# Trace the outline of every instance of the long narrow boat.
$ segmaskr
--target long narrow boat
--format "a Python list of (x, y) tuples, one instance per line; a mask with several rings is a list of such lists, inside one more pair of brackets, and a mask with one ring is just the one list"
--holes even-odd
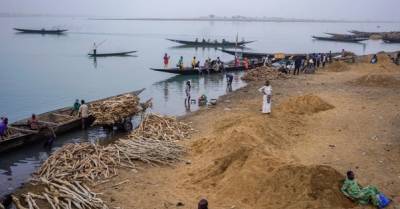
[(382, 40), (386, 43), (400, 43), (400, 38), (393, 38), (387, 37), (383, 37)]
[(93, 54), (95, 53), (89, 53), (88, 56), (93, 57), (102, 57), (117, 56), (128, 56), (133, 53), (135, 53), (138, 51), (125, 51), (127, 52), (123, 52), (109, 53), (99, 53)]
[(59, 35), (64, 33), (69, 30), (63, 29), (56, 29), (52, 30), (42, 29), (25, 29), (19, 28), (15, 28), (13, 29), (19, 32), (24, 33), (41, 34), (52, 34)]
[[(28, 119), (24, 119), (13, 123), (9, 125), (9, 134), (4, 140), (0, 140), (0, 153), (7, 151), (30, 144), (36, 142), (41, 144), (44, 137), (43, 132), (35, 130), (31, 130), (27, 124)], [(81, 128), (81, 119), (75, 116), (71, 116), (72, 108), (70, 107), (63, 108), (41, 114), (37, 115), (38, 120), (40, 125), (46, 125), (52, 128), (57, 135), (61, 135), (67, 132)], [(111, 99), (125, 94), (121, 94), (119, 95), (110, 97), (94, 101), (88, 103), (88, 105), (99, 102)], [(142, 88), (141, 90), (130, 92), (131, 94), (138, 95), (144, 91)], [(89, 116), (89, 120), (88, 122), (91, 126), (95, 119), (93, 116)]]
[[(261, 59), (266, 57), (270, 58), (274, 58), (276, 54), (268, 53), (249, 52), (241, 51), (226, 50), (222, 49), (221, 51), (228, 54), (235, 56), (236, 55), (241, 55), (242, 57), (246, 57), (252, 59)], [(287, 54), (283, 54), (285, 55), (285, 59), (287, 59), (291, 57), (305, 57), (309, 54), (319, 54), (320, 52), (316, 53), (305, 53)], [(333, 57), (341, 54), (340, 52), (334, 52), (336, 53), (331, 53)], [(279, 52), (278, 54), (280, 54)]]
[(183, 45), (196, 46), (203, 47), (201, 46), (208, 47), (230, 47), (239, 46), (243, 46), (250, 43), (252, 43), (255, 41), (246, 41), (234, 42), (224, 41), (224, 40), (220, 42), (216, 41), (208, 41), (204, 40), (200, 41), (190, 41), (171, 39), (167, 39), (167, 40), (178, 43)]
[[(174, 68), (162, 69), (161, 67), (160, 69), (154, 68), (150, 68), (150, 69), (155, 71), (169, 73), (183, 75), (191, 75), (208, 74), (212, 74), (226, 72), (241, 71), (245, 70), (245, 68), (242, 64), (241, 66), (225, 66), (223, 70), (219, 70), (217, 71), (211, 68), (205, 69), (207, 68), (199, 68), (194, 69), (190, 67), (182, 68), (184, 69)], [(252, 65), (249, 66), (253, 67), (257, 67), (262, 65), (262, 63), (261, 62), (257, 62)]]
[(329, 37), (313, 36), (312, 36), (314, 39), (324, 41), (331, 41), (342, 42), (357, 43), (363, 41), (368, 40), (368, 38), (357, 37), (353, 37), (347, 36), (349, 37), (341, 37), (337, 36)]
[(127, 52), (123, 52), (107, 53), (95, 53), (97, 54), (92, 53), (88, 53), (88, 56), (93, 57), (102, 57), (117, 56), (128, 56), (133, 53), (135, 53), (138, 51), (125, 51)]

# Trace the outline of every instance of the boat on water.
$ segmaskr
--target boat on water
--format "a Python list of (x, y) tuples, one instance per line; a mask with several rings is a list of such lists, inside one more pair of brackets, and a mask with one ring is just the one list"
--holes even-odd
[(45, 29), (25, 29), (19, 28), (15, 28), (13, 29), (21, 33), (25, 33), (38, 34), (49, 34), (60, 35), (69, 30), (65, 29), (49, 29), (51, 30)]
[(123, 52), (107, 53), (88, 53), (88, 56), (93, 57), (102, 57), (119, 56), (130, 56), (130, 54), (138, 52), (136, 51), (125, 51), (127, 52)]
[[(264, 53), (254, 52), (238, 51), (228, 50), (222, 49), (221, 51), (228, 54), (235, 56), (237, 55), (239, 56), (246, 57), (252, 59), (262, 59), (266, 57), (271, 59), (272, 58), (276, 58), (276, 60), (285, 59), (289, 59), (295, 57), (305, 57), (309, 54), (320, 54), (318, 53), (300, 53), (294, 54), (272, 53)], [(340, 52), (334, 52), (336, 53), (331, 53), (333, 57), (341, 54)]]
[[(0, 140), (0, 153), (7, 151), (30, 144), (35, 142), (42, 143), (45, 138), (45, 134), (43, 129), (37, 130), (31, 130), (28, 124), (29, 118), (17, 121), (9, 125), (8, 129), (9, 135), (4, 139)], [(71, 115), (72, 107), (67, 107), (40, 114), (36, 116), (41, 126), (46, 126), (50, 128), (54, 131), (56, 135), (61, 135), (67, 132), (75, 130), (81, 128), (81, 118)], [(99, 102), (105, 101), (123, 95), (128, 94), (127, 93), (98, 100), (87, 103), (88, 105)], [(88, 121), (88, 125), (92, 125), (95, 120), (94, 116), (90, 115)], [(138, 95), (144, 91), (143, 89), (137, 91), (129, 92), (129, 94)]]
[[(211, 74), (227, 72), (241, 71), (245, 70), (245, 66), (241, 65), (239, 66), (227, 65), (226, 65), (222, 68), (224, 69), (216, 70), (212, 68), (207, 68), (207, 69), (203, 67), (198, 68), (186, 67), (182, 69), (178, 68), (165, 68), (167, 69), (162, 68), (156, 69), (158, 68), (150, 68), (151, 70), (161, 72), (176, 74), (183, 75), (192, 75), (207, 74)], [(263, 63), (257, 61), (249, 64), (250, 68), (262, 66)]]
[(243, 46), (254, 42), (256, 41), (249, 41), (231, 42), (223, 40), (219, 42), (220, 41), (207, 41), (203, 39), (202, 41), (197, 41), (199, 40), (194, 41), (190, 41), (171, 39), (167, 39), (167, 40), (184, 45), (192, 46), (205, 47), (228, 47)]
[(338, 36), (326, 37), (316, 36), (312, 36), (314, 39), (324, 41), (331, 41), (342, 42), (357, 43), (359, 42), (368, 40), (370, 38), (365, 38), (354, 36)]

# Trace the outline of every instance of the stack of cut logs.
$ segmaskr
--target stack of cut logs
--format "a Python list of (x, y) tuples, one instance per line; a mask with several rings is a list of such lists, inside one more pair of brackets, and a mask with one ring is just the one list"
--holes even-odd
[(176, 118), (172, 117), (162, 116), (155, 114), (149, 114), (144, 117), (142, 122), (138, 128), (132, 132), (129, 137), (132, 139), (148, 139), (163, 140), (172, 141), (181, 140), (189, 137), (195, 130), (188, 124), (181, 122), (179, 122)]
[(286, 79), (290, 77), (290, 76), (281, 72), (276, 69), (268, 67), (258, 67), (256, 68), (246, 72), (244, 76), (243, 75), (242, 80), (247, 81), (262, 81), (269, 80)]
[(89, 108), (90, 112), (96, 119), (93, 125), (113, 125), (121, 122), (124, 118), (132, 116), (140, 112), (142, 110), (139, 106), (139, 97), (132, 94), (125, 94), (114, 98), (90, 104)]
[(108, 207), (100, 198), (81, 182), (86, 182), (95, 185), (100, 181), (111, 178), (117, 174), (117, 168), (123, 167), (134, 169), (138, 167), (138, 162), (149, 164), (153, 166), (162, 165), (169, 165), (181, 160), (181, 156), (185, 153), (185, 148), (174, 141), (188, 137), (194, 130), (187, 124), (179, 122), (174, 118), (151, 114), (145, 117), (140, 126), (141, 131), (136, 131), (131, 138), (117, 140), (114, 144), (103, 146), (89, 143), (73, 144), (66, 144), (51, 155), (43, 164), (35, 174), (33, 179), (33, 183), (43, 186), (41, 194), (37, 194), (30, 192), (23, 194), (19, 197), (13, 195), (13, 201), (18, 209), (39, 209), (41, 204), (56, 209), (70, 209), (74, 208), (81, 209), (92, 208), (107, 209)]

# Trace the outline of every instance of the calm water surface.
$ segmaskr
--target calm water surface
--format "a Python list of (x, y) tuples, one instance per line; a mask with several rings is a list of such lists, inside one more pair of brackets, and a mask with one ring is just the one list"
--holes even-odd
[[(177, 48), (175, 44), (165, 40), (166, 38), (192, 40), (197, 38), (234, 40), (237, 33), (248, 40), (257, 40), (252, 44), (248, 45), (249, 49), (256, 52), (281, 52), (294, 53), (340, 51), (342, 49), (353, 51), (359, 54), (373, 53), (384, 50), (391, 51), (400, 49), (400, 44), (386, 44), (379, 41), (368, 41), (363, 44), (312, 41), (311, 35), (322, 35), (326, 32), (344, 33), (349, 30), (382, 31), (399, 30), (399, 25), (392, 23), (372, 24), (362, 23), (257, 23), (227, 22), (160, 22), (138, 21), (97, 21), (84, 18), (57, 18), (39, 17), (33, 18), (22, 17), (18, 18), (0, 18), (0, 84), (0, 115), (8, 116), (11, 121), (28, 117), (32, 113), (40, 113), (70, 105), (77, 99), (93, 100), (139, 89), (146, 88), (141, 96), (142, 100), (154, 98), (153, 111), (173, 115), (182, 115), (189, 111), (194, 111), (198, 108), (194, 106), (189, 110), (184, 107), (184, 83), (188, 80), (193, 81), (193, 98), (205, 94), (210, 98), (215, 98), (226, 93), (226, 81), (223, 75), (197, 76), (178, 76), (150, 71), (149, 67), (162, 67), (162, 58), (164, 53), (170, 54), (172, 63), (175, 64), (180, 56), (184, 56), (185, 62), (189, 66), (191, 57), (196, 56), (203, 62), (206, 57), (215, 58), (219, 55), (224, 61), (232, 60), (231, 56), (212, 49)], [(50, 154), (38, 144), (25, 149), (0, 155), (0, 195), (9, 192), (28, 179), (30, 175), (41, 162)], [(79, 132), (59, 137), (55, 148), (67, 142), (73, 142), (103, 140), (113, 136), (99, 129), (86, 132)], [(49, 28), (54, 26), (64, 27), (70, 30), (67, 34), (62, 36), (18, 34), (13, 31), (12, 27), (31, 28)], [(115, 57), (92, 59), (86, 56), (94, 42), (104, 42), (98, 49), (99, 53), (107, 52), (139, 50), (135, 57)], [(233, 90), (245, 85), (240, 79), (240, 73), (235, 76)]]

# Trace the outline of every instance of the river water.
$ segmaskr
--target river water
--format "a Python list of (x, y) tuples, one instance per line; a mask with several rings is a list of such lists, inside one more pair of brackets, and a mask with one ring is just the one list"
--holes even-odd
[[(382, 50), (393, 51), (400, 49), (400, 44), (386, 44), (379, 41), (367, 41), (361, 44), (313, 41), (311, 35), (321, 35), (325, 32), (344, 33), (349, 30), (382, 31), (399, 30), (399, 25), (395, 23), (305, 23), (253, 22), (188, 22), (109, 20), (92, 20), (81, 17), (15, 17), (11, 18), (0, 18), (0, 85), (0, 115), (6, 116), (12, 121), (28, 117), (32, 113), (40, 113), (70, 105), (77, 99), (93, 100), (139, 89), (147, 88), (141, 95), (142, 101), (153, 97), (154, 103), (153, 112), (179, 116), (198, 109), (194, 104), (189, 111), (184, 105), (184, 86), (187, 79), (193, 82), (193, 98), (205, 94), (210, 98), (215, 98), (226, 93), (226, 81), (223, 75), (197, 76), (177, 76), (151, 71), (150, 67), (162, 67), (162, 58), (165, 52), (171, 56), (171, 61), (174, 65), (180, 56), (184, 56), (185, 65), (189, 65), (191, 57), (196, 56), (203, 62), (206, 57), (216, 58), (218, 55), (224, 61), (232, 60), (231, 56), (214, 49), (178, 48), (176, 44), (165, 40), (165, 38), (191, 40), (197, 38), (234, 40), (237, 34), (247, 40), (257, 40), (245, 51), (264, 52), (281, 52), (294, 53), (339, 51), (345, 49), (360, 54), (374, 53)], [(42, 145), (38, 144), (25, 149), (18, 150), (0, 155), (0, 195), (7, 193), (26, 181), (39, 164), (47, 158), (51, 151), (42, 149)], [(87, 132), (75, 132), (58, 138), (54, 147), (58, 147), (67, 142), (74, 142), (104, 140), (114, 136), (99, 129), (94, 129)], [(104, 42), (98, 49), (98, 53), (105, 52), (138, 50), (137, 56), (100, 58), (94, 60), (86, 56), (94, 42)], [(12, 28), (48, 28), (57, 26), (69, 29), (68, 33), (62, 36), (19, 34), (15, 33)], [(237, 73), (233, 85), (234, 90), (245, 85), (240, 79), (241, 73)]]

